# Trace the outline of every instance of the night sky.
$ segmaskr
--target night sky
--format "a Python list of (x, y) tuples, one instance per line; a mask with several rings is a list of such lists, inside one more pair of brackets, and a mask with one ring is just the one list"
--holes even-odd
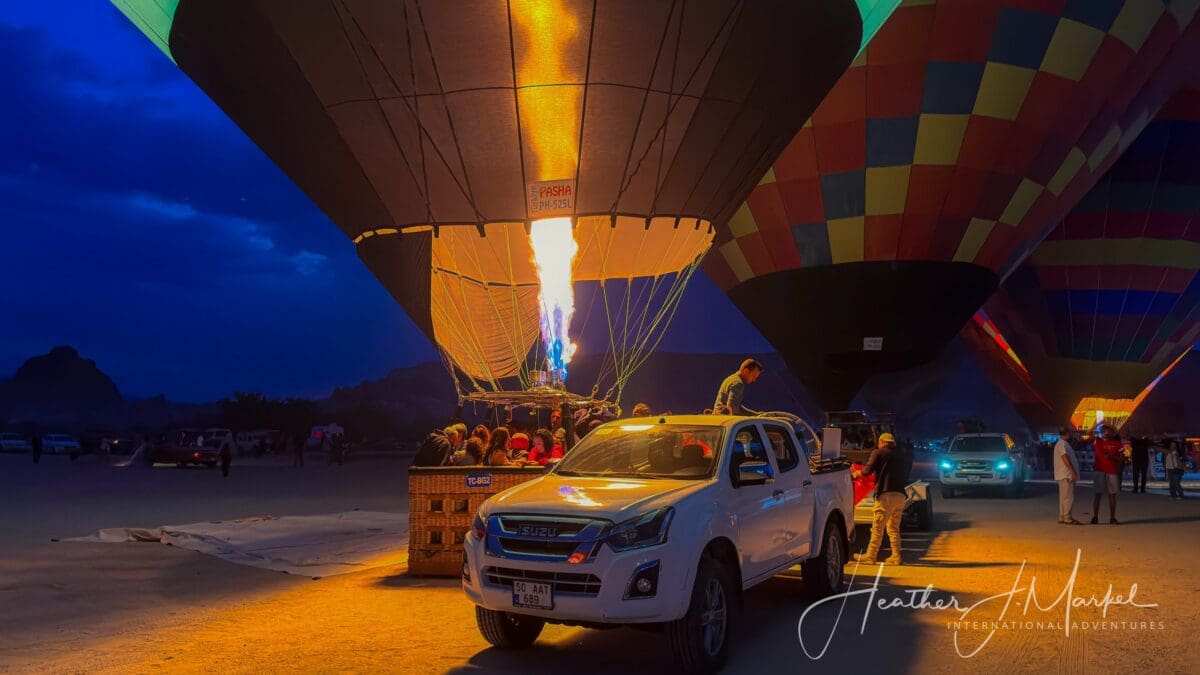
[[(128, 397), (162, 394), (179, 401), (209, 401), (242, 389), (277, 395), (323, 395), (334, 387), (381, 376), (392, 368), (435, 359), (436, 351), (359, 261), (351, 243), (211, 101), (108, 2), (48, 0), (43, 3), (6, 3), (0, 7), (0, 91), (0, 223), (5, 235), (0, 253), (0, 379), (15, 370), (26, 358), (69, 343), (109, 374)], [(661, 349), (700, 352), (762, 352), (771, 348), (709, 281), (698, 274)]]

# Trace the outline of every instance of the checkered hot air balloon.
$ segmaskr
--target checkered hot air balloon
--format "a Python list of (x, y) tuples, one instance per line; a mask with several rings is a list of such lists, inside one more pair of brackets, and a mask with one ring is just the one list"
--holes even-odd
[[(1110, 169), (987, 304), (987, 320), (967, 327), (963, 333), (978, 359), (989, 367), (1018, 359), (1022, 366), (1015, 372), (997, 371), (997, 381), (1034, 425), (1063, 424), (1069, 419), (1078, 426), (1094, 426), (1098, 416), (1119, 428), (1160, 378), (1200, 339), (1200, 141), (1200, 89), (1186, 89), (1176, 94)], [(971, 337), (984, 329), (997, 337), (990, 341)]]
[(860, 55), (718, 235), (703, 267), (785, 358), (790, 367), (828, 408), (846, 406), (869, 376), (930, 361), (1129, 144), (1196, 63), (1196, 3), (1149, 0), (930, 0), (903, 3)]

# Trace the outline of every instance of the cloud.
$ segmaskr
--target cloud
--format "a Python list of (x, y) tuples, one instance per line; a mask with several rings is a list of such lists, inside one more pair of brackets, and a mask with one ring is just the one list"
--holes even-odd
[[(47, 30), (0, 25), (0, 84), (6, 95), (0, 106), (0, 225), (5, 235), (0, 253), (0, 306), (5, 308), (5, 337), (0, 342), (0, 380), (29, 356), (57, 344), (73, 344), (113, 375), (122, 390), (146, 395), (162, 392), (181, 400), (212, 400), (239, 388), (277, 394), (314, 394), (380, 374), (391, 367), (436, 358), (434, 350), (357, 258), (353, 245), (221, 111), (139, 33), (104, 25), (76, 32), (94, 42), (61, 44)], [(120, 64), (108, 57), (120, 52)]]
[(291, 260), (297, 272), (304, 276), (309, 276), (318, 272), (323, 268), (328, 261), (328, 256), (318, 253), (305, 250), (301, 250), (291, 256)]

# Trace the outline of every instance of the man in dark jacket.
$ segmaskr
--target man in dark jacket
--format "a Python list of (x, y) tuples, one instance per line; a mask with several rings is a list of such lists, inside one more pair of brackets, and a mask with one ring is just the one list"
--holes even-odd
[(457, 430), (451, 426), (444, 429), (436, 429), (429, 434), (420, 445), (418, 452), (414, 458), (411, 466), (426, 467), (434, 467), (447, 465), (452, 454), (459, 441)]
[(891, 554), (884, 564), (897, 565), (902, 564), (901, 551), (900, 526), (906, 500), (906, 491), (912, 464), (911, 455), (897, 448), (893, 433), (879, 434), (877, 445), (862, 470), (853, 472), (854, 477), (874, 474), (876, 478), (871, 534), (866, 552), (854, 556), (860, 563), (875, 564), (885, 530), (890, 542)]

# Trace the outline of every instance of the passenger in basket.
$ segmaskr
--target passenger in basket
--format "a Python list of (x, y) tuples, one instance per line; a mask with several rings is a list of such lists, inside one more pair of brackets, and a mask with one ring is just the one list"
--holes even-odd
[(508, 458), (511, 462), (522, 463), (528, 458), (530, 447), (530, 437), (524, 433), (514, 433), (511, 438)]
[(490, 442), (491, 433), (487, 426), (483, 424), (478, 424), (473, 430), (472, 437), (479, 439), (482, 443), (483, 447), (486, 448)]
[(528, 458), (529, 462), (538, 464), (545, 467), (549, 461), (563, 458), (563, 451), (561, 445), (556, 445), (553, 437), (547, 429), (540, 429), (535, 432), (532, 440), (533, 446)]
[(552, 432), (554, 445), (553, 443), (552, 451), (556, 449), (560, 450), (564, 455), (567, 449), (566, 446), (566, 430), (560, 427)]
[(467, 440), (462, 451), (455, 453), (452, 463), (455, 466), (478, 466), (483, 464), (483, 458), (485, 446), (479, 438), (473, 437)]
[(631, 415), (633, 418), (650, 417), (652, 414), (651, 408), (645, 403), (638, 403), (633, 407)]
[(890, 541), (891, 553), (885, 564), (901, 565), (901, 550), (900, 526), (906, 500), (906, 490), (911, 469), (911, 456), (897, 448), (893, 434), (885, 432), (879, 435), (877, 448), (871, 454), (865, 466), (860, 470), (852, 470), (852, 478), (874, 474), (876, 478), (876, 485), (872, 527), (868, 546), (865, 552), (854, 556), (859, 563), (875, 564), (885, 530)]
[(504, 427), (499, 427), (492, 434), (489, 445), (485, 454), (485, 464), (489, 466), (507, 466), (512, 464), (508, 459), (510, 440), (509, 431)]

